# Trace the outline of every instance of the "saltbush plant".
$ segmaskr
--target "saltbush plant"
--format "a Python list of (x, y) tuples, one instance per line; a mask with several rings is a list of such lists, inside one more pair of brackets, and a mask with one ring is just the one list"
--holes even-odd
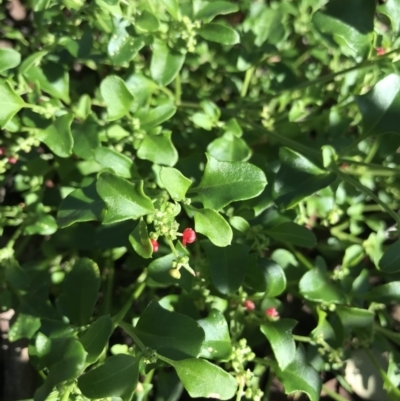
[[(42, 380), (32, 397), (33, 401), (84, 401), (96, 399), (118, 401), (177, 400), (190, 397), (266, 401), (279, 390), (316, 401), (322, 396), (341, 401), (345, 398), (324, 384), (333, 378), (345, 390), (364, 396), (399, 400), (400, 337), (393, 311), (400, 298), (399, 183), (400, 86), (399, 61), (400, 1), (350, 0), (221, 1), (215, 0), (33, 0), (20, 2), (0, 0), (1, 39), (0, 58), (0, 217), (1, 309), (16, 311), (8, 335), (9, 341), (29, 339), (29, 358)], [(373, 380), (381, 381), (381, 395), (367, 394), (371, 389), (360, 386), (349, 362), (374, 369)], [(22, 15), (16, 16), (14, 6), (19, 4)]]

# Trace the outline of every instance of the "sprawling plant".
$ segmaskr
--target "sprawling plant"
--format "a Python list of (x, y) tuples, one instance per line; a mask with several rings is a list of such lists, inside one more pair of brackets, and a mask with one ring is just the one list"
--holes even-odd
[[(8, 336), (10, 342), (28, 338), (30, 362), (43, 378), (32, 398), (36, 401), (138, 400), (178, 401), (184, 390), (192, 397), (268, 401), (274, 392), (303, 393), (312, 401), (319, 401), (321, 390), (334, 400), (345, 400), (324, 383), (333, 378), (345, 389), (363, 396), (399, 400), (400, 335), (391, 304), (400, 301), (400, 243), (398, 234), (400, 199), (400, 86), (399, 63), (400, 1), (350, 0), (223, 1), (215, 0), (45, 0), (0, 1), (0, 186), (0, 306), (16, 311)], [(357, 381), (366, 366), (384, 389), (364, 387)]]

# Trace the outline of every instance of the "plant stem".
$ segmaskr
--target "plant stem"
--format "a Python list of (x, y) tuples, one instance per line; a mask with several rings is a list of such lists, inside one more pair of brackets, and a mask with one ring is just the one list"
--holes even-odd
[(245, 380), (243, 376), (240, 381), (239, 388), (237, 392), (236, 399), (236, 401), (240, 401), (242, 399), (244, 387), (245, 385)]
[(393, 342), (399, 345), (400, 345), (400, 333), (392, 331), (382, 327), (377, 324), (375, 324), (374, 327), (375, 330), (386, 337)]
[(290, 244), (286, 244), (287, 248), (291, 251), (302, 265), (306, 268), (310, 270), (314, 268), (314, 265), (303, 255), (299, 252)]
[(244, 98), (247, 94), (248, 89), (252, 78), (256, 68), (254, 67), (256, 66), (251, 66), (246, 72), (240, 96)]
[(181, 93), (182, 95), (181, 80), (180, 75), (179, 73), (176, 77), (175, 82), (175, 103), (178, 107), (181, 103)]
[(335, 392), (325, 385), (323, 385), (322, 388), (325, 393), (334, 400), (337, 401), (348, 401), (347, 399), (343, 397), (339, 394)]
[(336, 166), (331, 169), (343, 180), (353, 186), (361, 192), (372, 198), (377, 204), (393, 218), (398, 225), (400, 225), (400, 216), (396, 213), (384, 202), (368, 188), (363, 185), (359, 182), (346, 174), (342, 173)]
[(135, 328), (129, 324), (124, 322), (119, 322), (118, 325), (120, 327), (130, 336), (131, 336), (134, 341), (139, 347), (142, 350), (140, 351), (144, 351), (146, 348), (146, 347), (141, 341), (137, 335), (136, 332)]
[(297, 335), (292, 335), (293, 339), (296, 341), (303, 342), (312, 343), (313, 341), (310, 337)]
[(170, 247), (171, 249), (171, 250), (176, 257), (179, 257), (179, 254), (175, 247), (173, 243), (170, 239), (167, 239), (166, 241)]
[(400, 169), (388, 167), (376, 164), (363, 162), (357, 161), (350, 159), (343, 158), (339, 158), (338, 161), (339, 164), (345, 163), (368, 167), (369, 169), (373, 169), (389, 171), (393, 172), (396, 174), (400, 174)]
[(69, 396), (72, 390), (72, 386), (69, 386), (65, 391), (60, 401), (67, 401), (69, 400)]

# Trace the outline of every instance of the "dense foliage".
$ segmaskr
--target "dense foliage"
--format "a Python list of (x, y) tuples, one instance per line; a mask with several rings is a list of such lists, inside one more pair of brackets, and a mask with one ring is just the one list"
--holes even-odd
[[(325, 396), (339, 401), (345, 398), (324, 384), (333, 378), (343, 389), (367, 398), (399, 400), (400, 336), (395, 318), (396, 302), (400, 302), (400, 244), (398, 232), (400, 199), (400, 88), (399, 61), (400, 1), (350, 0), (221, 1), (207, 0), (43, 0), (0, 1), (0, 186), (0, 303), (2, 311), (15, 310), (8, 340), (29, 339), (29, 359), (43, 380), (33, 396), (34, 401), (56, 400), (171, 401), (192, 397), (266, 401), (279, 392), (299, 393), (313, 401)], [(377, 383), (375, 390), (360, 383), (366, 366)]]

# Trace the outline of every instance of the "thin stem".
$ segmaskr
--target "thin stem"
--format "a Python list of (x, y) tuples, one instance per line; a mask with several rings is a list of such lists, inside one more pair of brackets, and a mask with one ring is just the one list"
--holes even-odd
[(372, 146), (371, 147), (369, 152), (364, 161), (367, 163), (371, 162), (373, 159), (379, 148), (380, 142), (380, 136), (379, 136), (375, 138), (375, 139)]
[(166, 241), (170, 247), (171, 249), (171, 250), (176, 257), (179, 257), (179, 254), (173, 243), (170, 239), (167, 239)]
[(334, 400), (337, 401), (348, 401), (347, 399), (343, 397), (339, 394), (332, 390), (328, 387), (325, 385), (323, 385), (322, 388), (325, 393)]
[(313, 341), (310, 337), (297, 335), (292, 335), (293, 339), (296, 341), (303, 342), (312, 343)]
[(287, 248), (291, 251), (302, 265), (306, 268), (310, 270), (314, 268), (314, 265), (303, 255), (299, 252), (290, 244), (286, 244)]
[(348, 164), (353, 164), (355, 165), (368, 167), (370, 169), (375, 169), (389, 171), (393, 172), (396, 174), (400, 173), (400, 169), (396, 168), (393, 168), (377, 164), (362, 162), (344, 158), (339, 158), (338, 161), (339, 164), (345, 163)]
[(181, 103), (181, 96), (182, 92), (181, 83), (181, 78), (179, 73), (176, 77), (175, 82), (175, 103), (178, 107)]
[(245, 97), (247, 94), (248, 89), (252, 78), (256, 68), (255, 66), (251, 66), (246, 72), (245, 77), (241, 91), (240, 97)]
[(123, 322), (119, 322), (118, 325), (120, 327), (130, 336), (131, 336), (135, 343), (138, 345), (142, 352), (145, 351), (146, 347), (139, 338), (136, 333), (136, 331), (134, 327), (127, 323)]
[(241, 378), (238, 391), (237, 390), (236, 401), (240, 401), (241, 400), (243, 395), (245, 383), (245, 379), (246, 378), (242, 377)]
[(386, 337), (390, 340), (399, 345), (400, 345), (400, 333), (391, 331), (376, 324), (375, 323), (374, 328), (375, 330), (380, 333)]
[(72, 390), (72, 386), (69, 386), (69, 388), (68, 386), (66, 390), (65, 388), (65, 391), (60, 401), (67, 401), (69, 400), (69, 396)]
[(110, 314), (111, 310), (112, 301), (112, 297), (114, 281), (114, 267), (115, 266), (111, 265), (107, 268), (106, 286), (105, 303), (105, 313), (106, 315)]
[(400, 216), (396, 213), (384, 202), (369, 189), (356, 180), (340, 171), (337, 167), (331, 169), (344, 181), (348, 183), (353, 186), (361, 192), (372, 198), (377, 204), (393, 218), (398, 225), (400, 225)]

